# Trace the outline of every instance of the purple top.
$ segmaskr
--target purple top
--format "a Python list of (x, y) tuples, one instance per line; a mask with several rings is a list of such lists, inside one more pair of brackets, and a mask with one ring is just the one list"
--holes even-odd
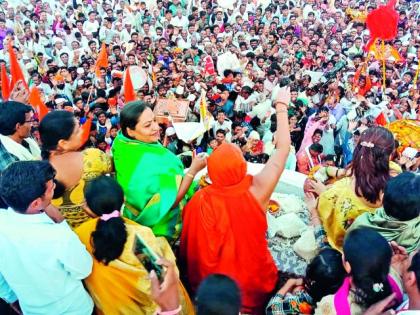
[(13, 31), (14, 30), (10, 29), (4, 28), (6, 29), (0, 29), (0, 49), (1, 51), (4, 47), (3, 42), (8, 32), (9, 33), (13, 33)]

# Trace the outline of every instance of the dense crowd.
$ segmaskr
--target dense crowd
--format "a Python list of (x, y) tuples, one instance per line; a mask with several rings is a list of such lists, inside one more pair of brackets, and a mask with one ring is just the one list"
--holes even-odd
[[(332, 314), (345, 315), (414, 314), (420, 311), (420, 80), (420, 6), (418, 1), (395, 1), (299, 0), (143, 0), (22, 0), (0, 2), (0, 55), (1, 77), (0, 129), (0, 286), (0, 313), (39, 314), (197, 314), (201, 315), (268, 314)], [(366, 20), (381, 10), (397, 15), (395, 37), (386, 40), (374, 39), (375, 27)], [(376, 27), (382, 29), (392, 28), (390, 22)], [(286, 193), (285, 182), (293, 188)]]

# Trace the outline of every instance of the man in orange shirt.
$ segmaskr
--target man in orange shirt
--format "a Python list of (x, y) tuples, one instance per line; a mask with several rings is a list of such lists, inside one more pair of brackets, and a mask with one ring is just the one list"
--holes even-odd
[(297, 166), (298, 172), (302, 173), (307, 175), (314, 166), (321, 164), (321, 155), (323, 151), (323, 146), (318, 143), (314, 143), (304, 150), (301, 151), (297, 156)]

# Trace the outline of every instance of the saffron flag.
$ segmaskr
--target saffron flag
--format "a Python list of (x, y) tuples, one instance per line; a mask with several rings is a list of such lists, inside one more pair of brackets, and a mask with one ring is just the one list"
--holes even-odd
[(20, 80), (22, 80), (23, 84), (27, 90), (28, 86), (25, 80), (25, 78), (21, 69), (15, 53), (13, 49), (13, 47), (11, 41), (9, 45), (10, 65), (10, 75), (11, 73), (10, 89), (12, 90), (15, 84)]
[(375, 43), (373, 44), (372, 44), (369, 50), (369, 52), (373, 55), (376, 60), (382, 61), (386, 61), (392, 57), (397, 62), (405, 61), (404, 60), (400, 55), (397, 50), (397, 49), (390, 45), (384, 45), (384, 47), (380, 46)]
[(9, 78), (7, 74), (5, 65), (3, 63), (1, 66), (1, 83), (2, 97), (3, 101), (9, 100), (8, 99), (10, 95), (10, 89)]
[(100, 69), (103, 68), (107, 68), (108, 66), (108, 57), (105, 42), (103, 42), (95, 65), (95, 73), (98, 78), (100, 75)]
[(82, 130), (82, 146), (88, 141), (91, 129), (92, 122), (92, 118), (87, 118), (87, 119), (83, 125), (81, 126)]
[(130, 72), (128, 67), (126, 70), (126, 74), (124, 82), (124, 91), (125, 103), (127, 103), (136, 100), (136, 94), (134, 90), (132, 82)]
[(383, 112), (382, 112), (376, 117), (375, 121), (377, 125), (381, 126), (385, 126), (387, 123), (386, 117), (385, 116)]
[(29, 95), (28, 102), (34, 109), (37, 112), (39, 121), (40, 121), (47, 115), (49, 111), (47, 107), (43, 101), (42, 101), (40, 93), (37, 87), (33, 87), (30, 91)]

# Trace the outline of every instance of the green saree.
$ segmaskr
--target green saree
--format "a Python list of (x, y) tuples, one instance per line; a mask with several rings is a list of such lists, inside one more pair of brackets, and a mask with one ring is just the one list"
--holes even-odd
[(181, 228), (181, 211), (186, 201), (187, 196), (181, 201), (177, 207), (171, 209), (176, 199), (178, 189), (183, 177), (183, 166), (178, 157), (164, 147), (159, 143), (146, 143), (127, 138), (120, 131), (113, 142), (112, 151), (116, 173), (116, 178), (118, 182), (122, 187), (126, 198), (123, 210), (123, 216), (138, 223), (151, 228), (156, 236), (164, 236), (170, 241), (178, 238)]
[(420, 242), (420, 217), (418, 217), (408, 221), (399, 221), (392, 217), (388, 216), (383, 208), (379, 208), (373, 213), (364, 213), (355, 219), (348, 232), (354, 229), (365, 227), (373, 229), (380, 233), (383, 237), (389, 241), (394, 241), (405, 248), (409, 254), (410, 253), (418, 249)]

